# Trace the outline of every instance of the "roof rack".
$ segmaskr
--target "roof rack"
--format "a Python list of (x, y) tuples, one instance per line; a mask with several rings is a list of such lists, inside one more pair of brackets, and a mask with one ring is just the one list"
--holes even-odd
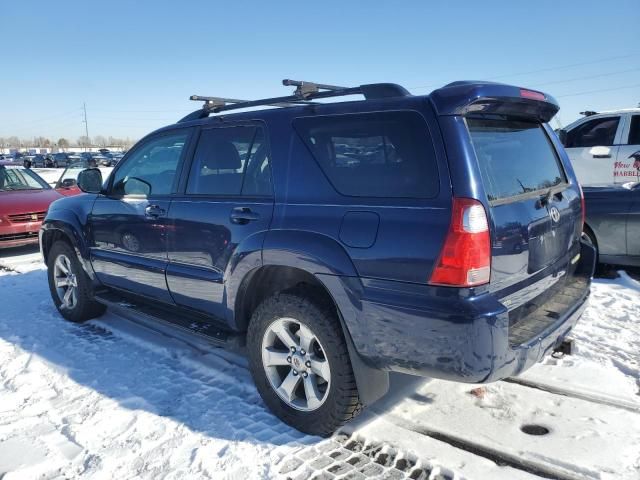
[(188, 115), (178, 122), (184, 122), (208, 117), (211, 112), (216, 113), (229, 110), (263, 106), (288, 107), (298, 105), (313, 105), (318, 103), (309, 100), (360, 94), (364, 95), (366, 100), (380, 98), (403, 96), (411, 96), (409, 92), (400, 85), (388, 83), (369, 84), (356, 87), (344, 87), (297, 80), (285, 79), (281, 82), (285, 86), (295, 86), (296, 90), (293, 95), (253, 100), (243, 100), (220, 97), (213, 97), (194, 95), (190, 96), (191, 100), (204, 102), (203, 108)]

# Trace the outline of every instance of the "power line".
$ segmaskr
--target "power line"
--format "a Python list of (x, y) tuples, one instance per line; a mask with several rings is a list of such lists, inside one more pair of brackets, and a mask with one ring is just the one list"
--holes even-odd
[(601, 89), (582, 92), (554, 96), (557, 98), (561, 98), (575, 96), (585, 95), (589, 94), (620, 90), (632, 88), (640, 88), (640, 83), (638, 84), (630, 85), (611, 88)]
[[(178, 109), (156, 110), (121, 110), (105, 109), (95, 108), (91, 111), (96, 111), (112, 113), (173, 113), (181, 111)], [(193, 109), (189, 109), (188, 111), (193, 111)], [(184, 109), (185, 113), (188, 109)]]
[[(627, 54), (629, 55), (614, 56), (591, 61), (563, 65), (528, 71), (499, 75), (497, 76), (491, 75), (486, 76), (492, 79), (499, 79), (525, 75), (572, 68), (580, 66), (590, 65), (608, 62), (610, 61), (629, 58), (638, 56), (640, 54)], [(430, 84), (418, 86), (409, 87), (407, 88), (414, 89), (430, 88), (436, 86), (440, 86), (440, 84)]]
[(640, 68), (635, 68), (633, 69), (623, 70), (621, 71), (611, 72), (593, 75), (580, 77), (575, 77), (571, 79), (552, 81), (551, 82), (537, 83), (533, 84), (533, 86), (543, 86), (555, 84), (566, 83), (577, 81), (604, 77), (633, 72), (640, 70)]

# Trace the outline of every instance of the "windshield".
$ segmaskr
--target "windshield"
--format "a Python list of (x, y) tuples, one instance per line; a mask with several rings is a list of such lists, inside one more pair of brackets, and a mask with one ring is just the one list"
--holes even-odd
[(51, 188), (45, 182), (37, 177), (34, 173), (27, 169), (9, 168), (0, 167), (0, 191), (33, 190), (39, 190)]

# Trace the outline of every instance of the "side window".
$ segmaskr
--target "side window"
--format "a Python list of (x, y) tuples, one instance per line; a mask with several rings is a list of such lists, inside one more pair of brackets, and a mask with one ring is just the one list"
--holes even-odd
[(427, 125), (419, 113), (411, 111), (383, 112), (298, 118), (294, 122), (295, 128), (308, 147), (329, 180), (340, 194), (347, 196), (411, 198), (433, 198), (439, 193), (439, 180), (435, 152)]
[(631, 119), (629, 135), (628, 140), (628, 145), (640, 145), (640, 115), (633, 115)]
[(147, 143), (136, 149), (123, 165), (115, 172), (111, 192), (114, 196), (139, 195), (145, 196), (154, 195), (163, 195), (170, 194), (176, 175), (177, 167), (186, 142), (188, 138), (187, 132), (161, 136), (150, 140)]
[(215, 128), (202, 131), (196, 150), (186, 190), (186, 194), (215, 195), (233, 195), (262, 196), (271, 195), (271, 175), (269, 165), (269, 155), (262, 128), (249, 126)]
[(600, 118), (588, 121), (568, 132), (567, 137), (566, 148), (580, 148), (598, 146), (611, 146), (613, 145), (620, 118), (621, 117), (608, 117), (604, 118)]

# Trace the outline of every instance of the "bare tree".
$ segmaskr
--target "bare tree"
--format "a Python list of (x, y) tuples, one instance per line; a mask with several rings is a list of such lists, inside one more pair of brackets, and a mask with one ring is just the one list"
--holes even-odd
[(87, 148), (91, 146), (91, 139), (88, 137), (86, 136), (82, 136), (78, 138), (77, 142), (78, 146), (79, 146), (83, 148)]
[(7, 138), (7, 140), (8, 146), (12, 148), (19, 148), (21, 143), (19, 138), (16, 136), (11, 136)]
[(68, 140), (65, 138), (59, 138), (56, 145), (64, 151), (65, 149), (69, 148), (70, 144)]
[(93, 143), (98, 146), (101, 147), (105, 147), (108, 145), (107, 141), (105, 137), (101, 135), (98, 135), (93, 137)]

